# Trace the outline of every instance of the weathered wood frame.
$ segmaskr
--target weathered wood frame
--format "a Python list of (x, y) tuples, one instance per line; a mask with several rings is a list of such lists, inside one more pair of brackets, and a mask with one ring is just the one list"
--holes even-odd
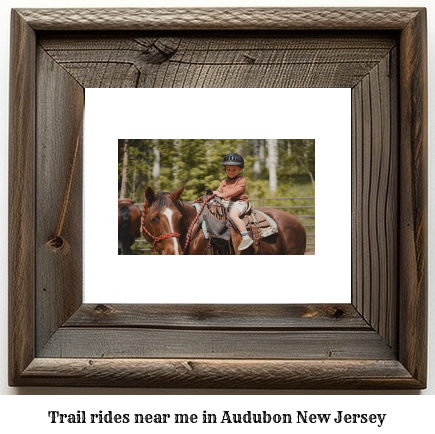
[[(311, 9), (283, 9), (103, 10), (22, 9), (12, 11), (10, 94), (9, 305), (9, 380), (11, 385), (149, 387), (176, 387), (300, 389), (424, 388), (426, 384), (427, 290), (427, 130), (426, 9), (371, 9), (315, 8)], [(41, 39), (66, 33), (77, 36), (89, 32), (127, 34), (133, 31), (202, 36), (204, 32), (258, 31), (263, 35), (300, 31), (326, 31), (338, 35), (350, 32), (368, 35), (376, 31), (398, 40), (385, 63), (379, 62), (352, 87), (353, 145), (352, 303), (348, 305), (82, 305), (82, 260), (81, 212), (69, 213), (64, 230), (72, 249), (67, 256), (47, 251), (43, 246), (55, 229), (75, 141), (82, 124), (85, 91), (74, 75), (42, 46)], [(81, 209), (81, 165), (71, 191), (71, 209)]]

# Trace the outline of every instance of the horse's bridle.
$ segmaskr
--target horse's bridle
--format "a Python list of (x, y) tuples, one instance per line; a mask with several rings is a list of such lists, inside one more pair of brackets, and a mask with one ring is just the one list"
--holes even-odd
[[(142, 234), (145, 239), (145, 233), (154, 240), (153, 245), (150, 252), (154, 252), (156, 251), (155, 247), (157, 243), (165, 239), (171, 238), (173, 237), (180, 238), (182, 234), (176, 233), (170, 233), (155, 237), (146, 229), (145, 224), (146, 202), (145, 200), (143, 207), (141, 220)], [(200, 197), (192, 203), (195, 203), (199, 201), (204, 201), (198, 213), (187, 232), (186, 240), (184, 248), (182, 249), (183, 255), (190, 241), (196, 233), (192, 234), (192, 230), (195, 224), (199, 218), (205, 206), (215, 195), (213, 194), (204, 200), (204, 197)]]
[(161, 241), (165, 239), (176, 237), (176, 238), (180, 238), (182, 234), (176, 233), (169, 233), (162, 235), (158, 236), (154, 236), (146, 229), (145, 224), (146, 202), (145, 200), (143, 207), (141, 221), (142, 230), (142, 234), (145, 239), (145, 233), (154, 240), (153, 245), (151, 249), (151, 253), (156, 251), (156, 244)]

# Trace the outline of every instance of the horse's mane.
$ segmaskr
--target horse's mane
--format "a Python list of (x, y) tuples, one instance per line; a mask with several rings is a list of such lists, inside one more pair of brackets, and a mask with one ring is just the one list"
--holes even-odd
[[(155, 200), (152, 205), (153, 211), (156, 212), (160, 212), (170, 204), (170, 200), (169, 197), (171, 193), (164, 191), (159, 191), (155, 193)], [(189, 205), (186, 201), (178, 200), (173, 202), (176, 207), (184, 218), (186, 214), (184, 206)]]

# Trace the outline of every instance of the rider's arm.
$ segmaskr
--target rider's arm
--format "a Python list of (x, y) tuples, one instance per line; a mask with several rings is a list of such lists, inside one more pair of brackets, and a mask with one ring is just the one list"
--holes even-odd
[(215, 195), (222, 198), (223, 196), (223, 186), (224, 182), (223, 180), (217, 190), (213, 192)]

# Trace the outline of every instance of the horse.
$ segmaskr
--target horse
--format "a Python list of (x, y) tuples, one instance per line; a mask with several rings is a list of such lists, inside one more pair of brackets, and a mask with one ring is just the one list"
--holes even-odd
[(141, 225), (141, 211), (139, 207), (134, 204), (133, 200), (129, 199), (118, 199), (118, 242), (121, 246), (123, 255), (131, 255), (132, 253), (131, 247), (136, 238), (140, 237), (141, 233), (140, 231)]
[[(145, 200), (142, 218), (143, 237), (153, 245), (153, 249), (160, 255), (201, 255), (209, 253), (209, 241), (196, 223), (192, 231), (191, 226), (197, 215), (195, 208), (189, 203), (180, 199), (184, 190), (184, 186), (172, 193), (164, 192), (155, 192), (150, 185), (145, 190)], [(268, 215), (277, 223), (278, 233), (269, 236), (261, 240), (261, 255), (304, 255), (306, 247), (306, 230), (296, 217), (289, 213), (268, 207), (258, 207), (257, 209)], [(241, 235), (231, 227), (234, 250), (236, 255), (254, 255), (253, 245), (241, 252), (237, 249), (241, 241)]]

